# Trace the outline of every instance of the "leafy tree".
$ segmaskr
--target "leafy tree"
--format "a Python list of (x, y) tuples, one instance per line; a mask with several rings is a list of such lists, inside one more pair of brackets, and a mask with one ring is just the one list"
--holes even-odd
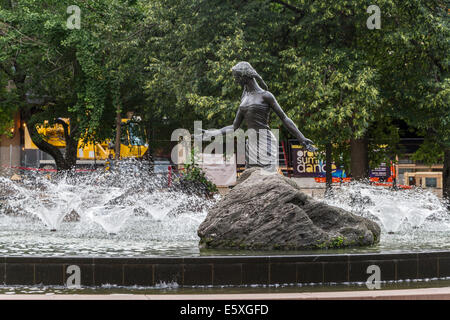
[(450, 199), (450, 85), (449, 74), (450, 28), (446, 2), (441, 0), (424, 1), (383, 1), (386, 18), (383, 21), (382, 33), (378, 33), (374, 39), (378, 45), (374, 60), (381, 75), (380, 87), (387, 105), (385, 111), (393, 117), (404, 120), (411, 126), (423, 132), (425, 136), (425, 142), (418, 151), (414, 158), (429, 164), (443, 161), (444, 196)]
[[(345, 153), (350, 151), (349, 169), (356, 179), (368, 176), (368, 167), (390, 160), (396, 152), (399, 134), (392, 121), (409, 117), (416, 112), (416, 121), (407, 120), (410, 125), (441, 131), (436, 136), (449, 136), (445, 131), (448, 126), (446, 103), (446, 81), (448, 31), (443, 1), (379, 1), (382, 21), (381, 29), (369, 30), (366, 24), (369, 15), (366, 10), (370, 3), (366, 1), (296, 1), (292, 0), (240, 1), (158, 0), (146, 5), (147, 19), (155, 24), (156, 32), (150, 43), (148, 69), (151, 76), (146, 85), (154, 118), (168, 118), (168, 122), (184, 127), (191, 126), (194, 120), (203, 119), (211, 126), (219, 127), (231, 123), (238, 105), (239, 89), (230, 75), (230, 68), (238, 61), (247, 60), (257, 69), (290, 117), (324, 150), (327, 143), (332, 142), (334, 159), (348, 159)], [(430, 83), (435, 77), (437, 70), (440, 75), (440, 87)], [(433, 101), (434, 108), (426, 107), (427, 101)], [(417, 45), (424, 39), (428, 39), (425, 46)]]
[(12, 88), (10, 86), (11, 84), (5, 76), (5, 74), (0, 73), (0, 135), (6, 134), (7, 135), (11, 133), (7, 130), (14, 124), (12, 122), (14, 113), (16, 110), (16, 96), (11, 92)]
[[(160, 35), (153, 38), (149, 68), (152, 78), (147, 82), (148, 93), (152, 100), (151, 105), (159, 108), (160, 116), (170, 112), (180, 125), (192, 125), (194, 120), (205, 119), (209, 126), (220, 127), (231, 122), (238, 107), (239, 89), (231, 77), (230, 68), (239, 61), (248, 60), (257, 69), (290, 117), (323, 148), (332, 136), (334, 143), (362, 139), (373, 121), (381, 119), (382, 100), (377, 86), (378, 74), (371, 63), (364, 47), (359, 48), (361, 34), (367, 31), (365, 24), (367, 17), (364, 1), (289, 2), (285, 1), (180, 1), (162, 0), (153, 2), (147, 6), (149, 18), (156, 24)], [(362, 176), (367, 174), (366, 166), (354, 174)], [(282, 124), (276, 119), (275, 127)], [(176, 115), (183, 114), (182, 119)]]
[[(118, 0), (112, 1), (47, 1), (25, 0), (20, 2), (4, 1), (0, 8), (0, 29), (3, 35), (0, 41), (0, 65), (5, 77), (14, 81), (16, 88), (15, 94), (19, 97), (19, 107), (23, 118), (26, 122), (33, 142), (42, 150), (50, 154), (55, 160), (58, 169), (69, 169), (75, 164), (78, 141), (99, 141), (111, 136), (117, 111), (124, 112), (138, 101), (142, 101), (142, 93), (140, 81), (143, 68), (142, 51), (138, 49), (142, 40), (142, 34), (146, 32), (145, 26), (141, 26), (142, 16), (139, 5)], [(36, 125), (42, 125), (46, 119), (50, 124), (59, 123), (65, 128), (66, 151), (64, 155), (60, 150), (47, 142), (36, 130)], [(67, 17), (66, 10), (69, 5), (78, 5), (81, 10), (81, 28), (72, 30), (67, 28)], [(59, 118), (70, 118), (70, 124), (62, 122)]]

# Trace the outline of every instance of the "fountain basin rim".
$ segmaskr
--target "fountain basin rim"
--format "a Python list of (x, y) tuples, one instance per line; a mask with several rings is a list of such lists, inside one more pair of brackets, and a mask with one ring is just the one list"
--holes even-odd
[(363, 283), (367, 281), (372, 272), (367, 272), (369, 266), (378, 265), (381, 271), (380, 281), (394, 281), (450, 278), (450, 250), (448, 251), (432, 251), (389, 253), (331, 254), (276, 255), (258, 256), (209, 256), (187, 257), (106, 257), (60, 256), (0, 256), (0, 284), (9, 285), (51, 285), (64, 286), (73, 271), (69, 271), (68, 267), (72, 265), (78, 266), (81, 274), (81, 286), (92, 287), (106, 285), (151, 287), (174, 282), (179, 287), (214, 286), (231, 286), (293, 284)]
[(60, 255), (56, 256), (40, 255), (0, 255), (0, 263), (17, 262), (26, 262), (43, 263), (48, 262), (79, 261), (85, 263), (111, 263), (124, 262), (135, 263), (139, 262), (146, 263), (196, 263), (208, 263), (219, 262), (223, 263), (232, 262), (238, 263), (243, 262), (316, 262), (337, 261), (384, 260), (412, 259), (437, 257), (446, 258), (450, 258), (450, 250), (423, 250), (421, 251), (393, 251), (354, 253), (342, 253), (282, 254), (262, 255), (264, 254), (250, 255), (211, 255), (189, 256), (108, 256), (74, 255)]

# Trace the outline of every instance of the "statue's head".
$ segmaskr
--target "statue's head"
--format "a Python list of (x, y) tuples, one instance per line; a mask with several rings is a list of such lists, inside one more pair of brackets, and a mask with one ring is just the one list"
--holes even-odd
[(237, 82), (242, 85), (245, 85), (248, 81), (252, 79), (256, 79), (260, 81), (263, 87), (263, 88), (267, 90), (267, 86), (260, 76), (256, 71), (250, 64), (250, 63), (244, 61), (236, 64), (232, 69), (232, 73), (236, 81)]

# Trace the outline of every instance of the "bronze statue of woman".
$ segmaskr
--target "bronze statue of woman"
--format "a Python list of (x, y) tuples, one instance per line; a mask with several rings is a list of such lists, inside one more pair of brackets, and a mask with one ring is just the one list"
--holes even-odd
[[(240, 105), (233, 124), (218, 130), (203, 130), (204, 138), (209, 138), (212, 136), (233, 132), (241, 126), (243, 120), (247, 122), (248, 131), (254, 131), (257, 137), (256, 141), (248, 140), (246, 144), (246, 167), (262, 167), (267, 170), (272, 171), (276, 170), (278, 162), (278, 151), (279, 145), (274, 135), (271, 131), (269, 125), (270, 114), (272, 110), (276, 113), (281, 120), (283, 124), (294, 137), (310, 151), (318, 150), (313, 146), (313, 142), (302, 134), (292, 120), (287, 116), (279, 105), (273, 94), (267, 91), (268, 87), (260, 76), (248, 62), (240, 62), (232, 68), (232, 73), (237, 83), (243, 86), (243, 92)], [(261, 81), (262, 89), (256, 80)]]

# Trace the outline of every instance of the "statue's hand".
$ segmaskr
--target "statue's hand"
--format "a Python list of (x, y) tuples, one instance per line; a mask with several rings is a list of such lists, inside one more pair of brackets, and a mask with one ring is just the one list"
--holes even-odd
[(307, 145), (306, 148), (306, 149), (311, 152), (315, 152), (319, 149), (311, 145)]
[(318, 149), (313, 146), (313, 141), (307, 138), (305, 138), (302, 142), (306, 149), (307, 150), (311, 152), (314, 152), (318, 150)]

